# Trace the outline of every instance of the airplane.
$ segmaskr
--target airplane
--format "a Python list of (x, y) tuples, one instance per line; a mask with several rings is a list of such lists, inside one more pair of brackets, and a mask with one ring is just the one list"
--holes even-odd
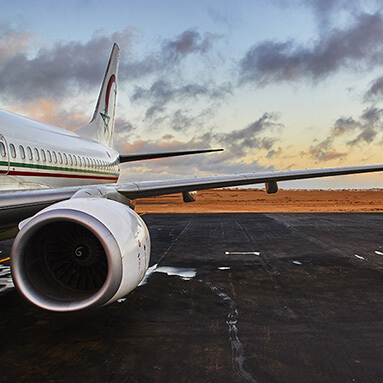
[(139, 154), (121, 154), (113, 149), (113, 134), (115, 121), (118, 75), (119, 47), (114, 43), (110, 56), (94, 112), (90, 122), (74, 133), (0, 110), (0, 239), (16, 236), (11, 253), (11, 268), (13, 281), (18, 291), (31, 303), (44, 309), (59, 312), (75, 311), (104, 306), (125, 296), (141, 283), (149, 266), (151, 243), (148, 229), (143, 220), (134, 210), (135, 199), (168, 194), (181, 193), (185, 202), (194, 202), (193, 192), (198, 190), (265, 183), (267, 193), (277, 193), (279, 182), (284, 181), (370, 172), (383, 171), (383, 165), (375, 165), (318, 169), (277, 171), (158, 181), (149, 181), (118, 183), (121, 164), (126, 162), (218, 151), (223, 149), (210, 149), (187, 151)]

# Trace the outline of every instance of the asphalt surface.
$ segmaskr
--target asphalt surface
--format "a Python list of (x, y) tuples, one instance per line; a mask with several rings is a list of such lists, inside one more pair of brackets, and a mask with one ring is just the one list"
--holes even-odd
[[(383, 382), (383, 214), (156, 214), (144, 216), (152, 237), (152, 271), (145, 284), (139, 287), (122, 301), (91, 312), (66, 314), (49, 313), (31, 306), (22, 300), (13, 288), (6, 286), (6, 267), (2, 266), (0, 305), (0, 382), (212, 382)], [(1, 258), (8, 257), (11, 241), (0, 243)]]

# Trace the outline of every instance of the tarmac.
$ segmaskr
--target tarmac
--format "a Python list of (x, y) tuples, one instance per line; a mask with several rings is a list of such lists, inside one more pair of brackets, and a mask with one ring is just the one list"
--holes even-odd
[[(86, 312), (60, 314), (43, 311), (25, 302), (12, 287), (6, 262), (0, 267), (0, 382), (255, 382), (259, 383), (278, 382), (382, 382), (383, 371), (383, 214), (277, 214), (231, 213), (227, 214), (149, 214), (142, 216), (149, 228), (152, 240), (151, 268), (144, 283), (122, 300), (103, 308)], [(0, 242), (0, 258), (8, 258), (12, 241)]]

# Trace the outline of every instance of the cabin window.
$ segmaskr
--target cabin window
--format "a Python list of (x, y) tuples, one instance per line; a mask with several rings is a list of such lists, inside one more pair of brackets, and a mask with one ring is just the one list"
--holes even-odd
[(39, 152), (37, 148), (34, 148), (35, 157), (38, 162), (40, 159), (40, 157)]
[(19, 151), (21, 159), (25, 159), (25, 151), (23, 146), (21, 145), (19, 145)]
[(44, 150), (42, 148), (41, 151), (41, 157), (43, 162), (46, 162), (46, 155)]
[(15, 147), (12, 143), (9, 145), (10, 151), (10, 153), (12, 158), (16, 158), (16, 152)]
[(77, 166), (77, 158), (74, 154), (73, 156), (74, 166)]
[(84, 157), (82, 157), (82, 164), (84, 168), (86, 165), (86, 161)]
[(32, 150), (28, 145), (27, 150), (27, 152), (29, 160), (32, 160), (33, 158)]
[(50, 162), (51, 164), (52, 160), (52, 156), (50, 151), (48, 149), (46, 153), (47, 153), (48, 162)]
[(68, 159), (66, 154), (64, 153), (63, 152), (64, 164), (67, 165), (68, 163)]
[(77, 156), (78, 162), (78, 164), (81, 168), (81, 157), (79, 156)]
[(2, 157), (5, 157), (6, 155), (6, 151), (5, 144), (2, 142), (0, 142), (0, 152)]
[(90, 165), (89, 158), (86, 158), (86, 163), (88, 168)]
[(53, 158), (54, 163), (57, 163), (57, 156), (55, 151), (52, 152)]
[(73, 165), (73, 161), (72, 156), (71, 154), (68, 154), (69, 162), (70, 165)]
[(63, 163), (62, 155), (61, 152), (58, 152), (58, 157), (60, 165), (61, 164)]

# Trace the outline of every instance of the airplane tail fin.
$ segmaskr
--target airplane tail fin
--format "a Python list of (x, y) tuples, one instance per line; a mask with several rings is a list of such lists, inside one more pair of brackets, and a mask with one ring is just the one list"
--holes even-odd
[(117, 98), (117, 83), (119, 54), (119, 46), (115, 43), (113, 46), (104, 77), (94, 113), (91, 121), (76, 132), (77, 133), (88, 138), (93, 139), (107, 146), (112, 147), (113, 143), (113, 134), (115, 122), (115, 118)]

